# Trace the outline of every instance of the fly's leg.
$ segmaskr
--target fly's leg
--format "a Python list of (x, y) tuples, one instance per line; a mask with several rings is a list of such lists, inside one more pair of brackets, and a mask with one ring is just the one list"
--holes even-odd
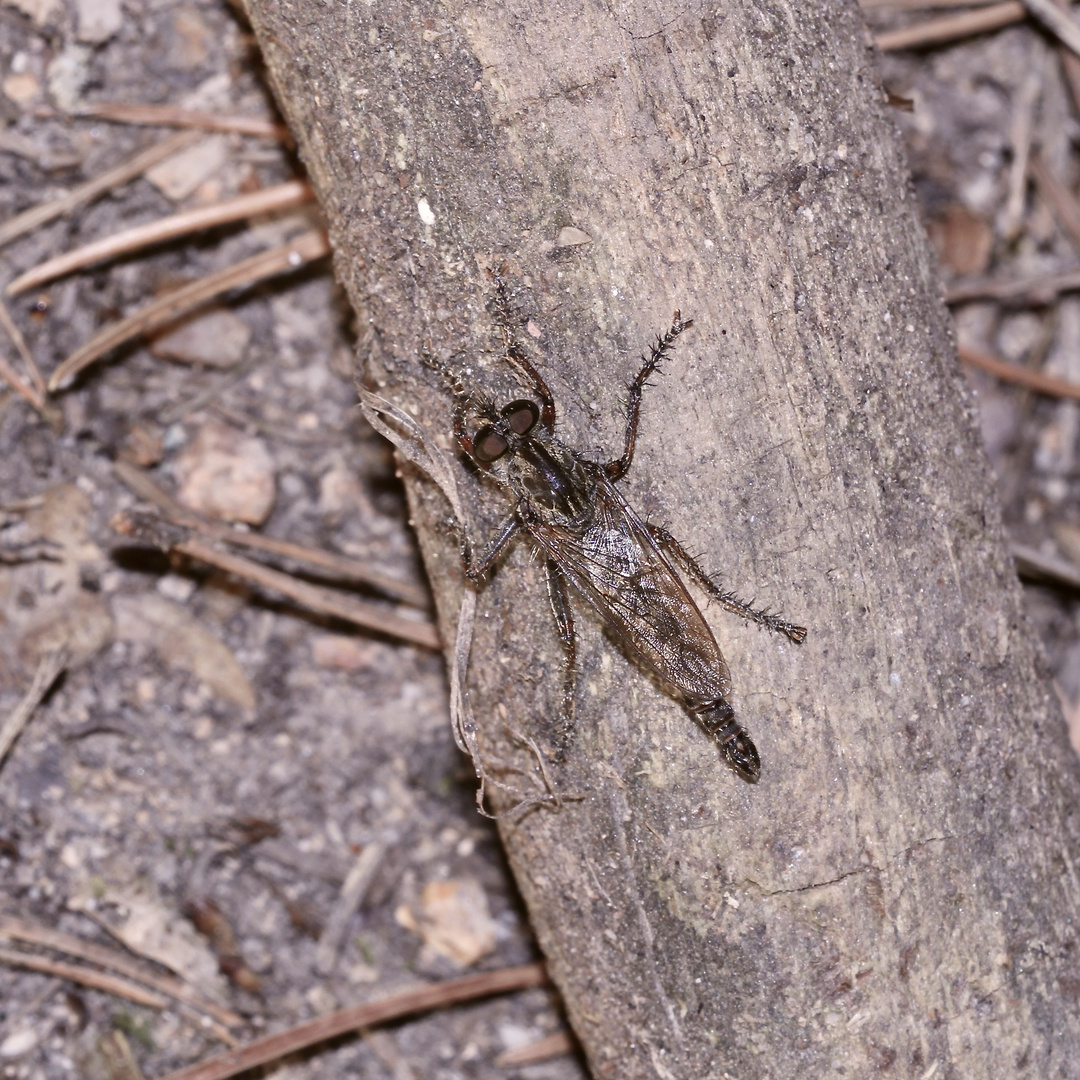
[(555, 403), (549, 388), (534, 366), (528, 359), (513, 330), (514, 316), (508, 291), (503, 280), (493, 273), (496, 291), (491, 307), (502, 334), (506, 360), (524, 376), (541, 404), (540, 420), (549, 433), (554, 430), (555, 414)]
[(450, 387), (454, 400), (453, 423), (454, 434), (459, 444), (469, 457), (473, 457), (473, 440), (467, 429), (467, 419), (470, 412), (489, 422), (496, 420), (498, 413), (493, 403), (486, 395), (468, 390), (465, 385), (464, 374), (424, 352), (422, 359), (426, 366), (440, 374), (447, 382)]
[(557, 564), (549, 559), (546, 564), (549, 599), (563, 646), (564, 656), (562, 704), (556, 735), (555, 748), (556, 761), (564, 761), (573, 737), (576, 719), (577, 665), (576, 636), (565, 576)]
[(674, 559), (697, 584), (727, 610), (749, 621), (762, 625), (775, 632), (783, 634), (796, 643), (801, 643), (806, 639), (807, 629), (789, 622), (770, 612), (756, 609), (751, 605), (739, 599), (734, 593), (724, 590), (706, 574), (697, 562), (669, 532), (655, 525), (647, 524), (648, 530), (660, 548)]
[(461, 555), (465, 574), (471, 580), (475, 582), (488, 573), (514, 538), (521, 527), (520, 519), (512, 513), (502, 524), (497, 535), (479, 561), (475, 561), (472, 543), (469, 537), (463, 533), (461, 543)]
[(698, 716), (702, 726), (719, 744), (730, 766), (747, 782), (756, 783), (760, 777), (761, 765), (758, 751), (746, 730), (736, 721), (732, 707), (724, 698), (720, 699), (693, 710)]
[(692, 320), (682, 321), (680, 311), (675, 311), (670, 330), (662, 336), (658, 336), (634, 381), (630, 384), (627, 411), (627, 422), (623, 453), (621, 457), (607, 463), (603, 468), (609, 480), (617, 480), (626, 474), (631, 465), (634, 453), (642, 394), (648, 379), (669, 354), (678, 335), (692, 324)]

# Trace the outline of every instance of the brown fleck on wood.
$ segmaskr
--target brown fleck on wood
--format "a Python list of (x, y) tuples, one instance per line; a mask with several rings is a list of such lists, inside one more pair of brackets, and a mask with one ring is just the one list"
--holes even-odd
[[(1080, 1015), (1061, 989), (1076, 982), (1078, 771), (1028, 629), (972, 412), (864, 26), (853, 4), (608, 5), (585, 2), (312, 4), (250, 0), (256, 30), (332, 230), (339, 273), (359, 314), (367, 379), (435, 431), (449, 432), (447, 395), (419, 360), (423, 349), (473, 367), (491, 385), (498, 344), (483, 267), (501, 265), (534, 332), (524, 337), (561, 403), (560, 429), (568, 442), (618, 456), (623, 391), (642, 349), (678, 306), (695, 324), (645, 402), (637, 461), (623, 489), (733, 586), (811, 627), (801, 649), (711, 611), (735, 681), (735, 706), (764, 756), (763, 780), (752, 789), (723, 768), (718, 750), (671, 700), (616, 652), (583, 612), (578, 741), (556, 782), (583, 799), (502, 822), (504, 840), (553, 975), (598, 1078), (917, 1075), (1070, 1077), (1080, 1056)], [(472, 700), (489, 757), (529, 768), (528, 753), (504, 737), (502, 718), (541, 740), (558, 706), (560, 653), (538, 570), (521, 544), (482, 596), (472, 670)], [(414, 476), (409, 492), (449, 642), (461, 571), (439, 494)], [(505, 503), (461, 474), (490, 528)]]

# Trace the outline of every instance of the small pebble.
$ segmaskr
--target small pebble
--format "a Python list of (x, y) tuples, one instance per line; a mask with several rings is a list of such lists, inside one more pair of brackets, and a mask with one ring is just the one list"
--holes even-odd
[(267, 447), (261, 440), (216, 421), (207, 421), (176, 459), (175, 471), (179, 484), (177, 497), (185, 506), (214, 518), (257, 525), (266, 520), (274, 503), (276, 485), (274, 463)]

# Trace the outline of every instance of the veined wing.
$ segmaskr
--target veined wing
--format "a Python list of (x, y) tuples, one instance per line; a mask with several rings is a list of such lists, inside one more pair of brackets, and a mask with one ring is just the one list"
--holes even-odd
[(681, 692), (690, 704), (707, 702), (730, 693), (731, 687), (727, 666), (711, 631), (681, 579), (638, 516), (610, 483), (600, 479), (595, 489), (591, 527), (581, 534), (539, 522), (528, 522), (529, 531), (628, 649), (632, 650), (667, 683)]

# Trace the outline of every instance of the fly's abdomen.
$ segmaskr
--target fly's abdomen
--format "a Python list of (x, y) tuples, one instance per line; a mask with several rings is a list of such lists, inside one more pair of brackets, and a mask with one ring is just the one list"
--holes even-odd
[(756, 783), (760, 776), (761, 764), (758, 752), (748, 733), (736, 720), (732, 706), (723, 698), (694, 710), (703, 728), (716, 739), (731, 767), (746, 781)]

